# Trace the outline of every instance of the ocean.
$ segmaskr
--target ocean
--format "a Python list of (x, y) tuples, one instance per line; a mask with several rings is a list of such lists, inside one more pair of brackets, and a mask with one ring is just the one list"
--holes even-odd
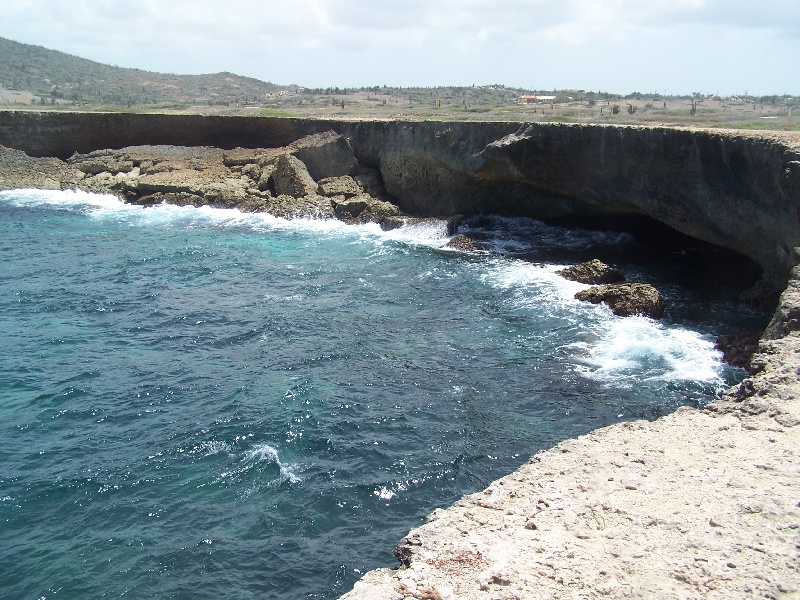
[[(397, 564), (390, 550), (428, 513), (486, 485), (557, 442), (623, 420), (654, 419), (683, 405), (702, 406), (745, 374), (724, 364), (713, 343), (716, 334), (763, 328), (769, 317), (737, 303), (738, 283), (725, 276), (724, 258), (688, 247), (663, 247), (628, 233), (547, 225), (531, 219), (486, 216), (466, 222), (462, 230), (485, 241), (487, 252), (467, 254), (443, 248), (449, 238), (443, 223), (426, 222), (385, 233), (375, 225), (349, 226), (337, 221), (288, 220), (224, 209), (126, 205), (114, 197), (74, 192), (20, 190), (0, 193), (0, 598), (336, 598), (369, 569)], [(575, 292), (586, 287), (557, 276), (558, 268), (597, 257), (616, 264), (633, 280), (655, 283), (668, 299), (664, 320), (614, 317), (606, 307), (574, 300)]]

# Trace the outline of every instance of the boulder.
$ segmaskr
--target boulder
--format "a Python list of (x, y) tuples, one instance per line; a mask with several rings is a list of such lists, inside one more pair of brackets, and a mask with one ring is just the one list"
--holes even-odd
[(656, 319), (660, 318), (664, 314), (665, 303), (656, 289), (649, 284), (637, 283), (619, 283), (592, 287), (575, 294), (575, 298), (583, 301), (587, 301), (596, 304), (604, 301), (615, 315), (622, 316), (641, 315)]
[(566, 268), (556, 273), (569, 280), (592, 285), (598, 285), (616, 283), (624, 281), (625, 277), (622, 272), (608, 265), (597, 259), (594, 259), (583, 263)]
[(458, 234), (448, 241), (445, 247), (469, 252), (482, 250), (484, 245), (469, 237), (462, 234)]
[(758, 332), (744, 332), (744, 333), (720, 335), (717, 338), (715, 347), (723, 353), (723, 360), (734, 367), (749, 369), (753, 355), (758, 350), (759, 342), (762, 335)]
[(332, 177), (323, 179), (319, 181), (319, 194), (330, 197), (337, 196), (341, 196), (349, 198), (360, 194), (364, 192), (354, 178), (350, 176), (341, 176), (339, 177)]
[(362, 193), (352, 198), (335, 202), (334, 213), (337, 218), (350, 224), (377, 223), (387, 229), (394, 229), (397, 225), (396, 218), (402, 215), (397, 206)]
[(299, 198), (317, 193), (318, 186), (316, 182), (309, 173), (304, 163), (296, 157), (289, 154), (282, 154), (276, 162), (275, 167), (272, 177), (275, 183), (275, 187), (276, 195), (286, 195)]
[(275, 184), (272, 178), (275, 170), (275, 164), (269, 164), (264, 166), (257, 181), (258, 190), (274, 192), (274, 188)]
[(350, 145), (346, 138), (332, 130), (327, 132), (308, 136), (296, 141), (287, 148), (291, 154), (295, 156), (305, 164), (309, 173), (315, 180), (348, 175), (352, 174), (357, 167), (357, 163)]

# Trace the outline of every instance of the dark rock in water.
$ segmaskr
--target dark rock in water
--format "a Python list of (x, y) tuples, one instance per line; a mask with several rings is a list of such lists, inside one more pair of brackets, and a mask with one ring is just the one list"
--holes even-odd
[(179, 206), (185, 206), (189, 205), (201, 207), (205, 202), (201, 196), (184, 192), (168, 192), (164, 193), (150, 194), (138, 197), (132, 195), (127, 203), (150, 207), (164, 202)]
[(469, 252), (474, 251), (478, 251), (483, 249), (483, 245), (471, 238), (462, 234), (458, 234), (448, 241), (445, 247)]
[(648, 284), (638, 283), (620, 283), (593, 287), (579, 292), (574, 297), (583, 301), (588, 301), (595, 304), (605, 302), (615, 315), (621, 316), (642, 315), (656, 319), (664, 315), (665, 303), (656, 289)]
[(333, 207), (329, 199), (315, 194), (311, 194), (300, 198), (296, 198), (286, 195), (279, 195), (278, 197), (265, 199), (262, 207), (257, 210), (267, 212), (271, 215), (288, 219), (297, 218), (332, 219), (334, 215)]
[(395, 218), (401, 215), (399, 209), (393, 204), (375, 198), (363, 193), (349, 199), (334, 201), (334, 213), (337, 218), (349, 224), (378, 223), (383, 227), (386, 222), (386, 229), (392, 229), (396, 227)]
[(279, 157), (275, 165), (275, 169), (272, 175), (275, 185), (277, 195), (289, 195), (297, 198), (317, 193), (318, 185), (311, 176), (304, 163), (299, 159), (288, 154), (284, 154)]
[(596, 259), (588, 261), (556, 272), (566, 279), (592, 285), (608, 284), (621, 282), (625, 280), (624, 274), (620, 271)]
[(723, 352), (723, 360), (732, 366), (749, 369), (752, 357), (758, 348), (761, 334), (757, 332), (745, 332), (736, 334), (722, 335), (718, 336), (715, 344), (716, 348)]

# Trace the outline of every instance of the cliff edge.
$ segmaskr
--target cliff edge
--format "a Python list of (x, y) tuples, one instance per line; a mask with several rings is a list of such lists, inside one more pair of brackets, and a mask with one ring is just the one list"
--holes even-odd
[(367, 573), (342, 600), (458, 599), (653, 598), (800, 598), (800, 387), (798, 381), (800, 270), (796, 268), (752, 363), (759, 372), (726, 393), (720, 401), (700, 411), (686, 407), (653, 422), (637, 421), (608, 426), (541, 452), (515, 472), (492, 483), (486, 490), (465, 496), (448, 509), (435, 510), (422, 525), (403, 538), (393, 552), (402, 565), (396, 569), (380, 569)]

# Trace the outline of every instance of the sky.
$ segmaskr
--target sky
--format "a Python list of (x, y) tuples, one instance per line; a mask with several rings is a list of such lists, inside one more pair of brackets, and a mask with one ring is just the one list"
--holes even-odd
[(279, 84), (315, 87), (503, 85), (533, 90), (576, 89), (627, 94), (635, 91), (671, 94), (764, 95), (800, 94), (800, 0), (135, 0), (0, 0), (0, 37), (57, 50), (112, 65), (169, 73), (194, 74), (227, 71)]

